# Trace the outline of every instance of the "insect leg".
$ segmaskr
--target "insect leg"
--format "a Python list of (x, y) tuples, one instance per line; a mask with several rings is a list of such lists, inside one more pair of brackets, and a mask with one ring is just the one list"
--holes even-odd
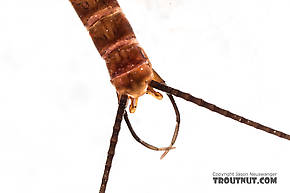
[[(171, 148), (174, 144), (177, 138), (179, 130), (180, 120), (180, 114), (178, 108), (172, 95), (167, 93), (167, 95), (169, 98), (174, 109), (176, 116), (176, 124), (173, 136), (171, 142), (170, 146)], [(153, 75), (154, 73), (153, 80), (154, 80), (162, 84), (166, 85), (165, 81), (161, 78), (157, 72), (153, 69)], [(162, 159), (166, 156), (169, 151), (170, 150), (166, 150), (161, 156), (160, 159)], [(153, 91), (153, 88), (152, 89)]]
[(113, 159), (115, 152), (116, 145), (118, 140), (118, 137), (121, 125), (122, 118), (124, 113), (128, 97), (127, 95), (123, 95), (120, 97), (119, 104), (119, 105), (115, 121), (113, 128), (113, 132), (111, 137), (110, 144), (107, 156), (107, 158), (103, 175), (101, 186), (99, 192), (100, 193), (105, 193), (107, 183), (109, 176), (110, 171)]
[(261, 124), (245, 118), (239, 115), (233, 113), (229, 111), (216, 106), (216, 105), (207, 102), (199, 98), (197, 98), (189, 94), (170, 87), (160, 83), (153, 80), (150, 82), (150, 86), (157, 89), (173, 95), (196, 104), (200, 106), (208, 109), (219, 114), (223, 115), (227, 117), (258, 129), (269, 133), (285, 139), (290, 140), (290, 135), (287, 134), (282, 132), (268, 127)]
[(135, 132), (129, 120), (127, 112), (125, 110), (124, 114), (124, 118), (127, 125), (133, 137), (136, 141), (140, 143), (144, 146), (152, 150), (159, 151), (170, 151), (168, 150), (173, 149), (176, 148), (171, 146), (169, 147), (165, 147), (159, 148), (147, 143), (147, 142), (144, 141), (140, 139), (136, 133)]
[[(172, 95), (171, 94), (167, 94), (167, 95), (169, 98), (173, 106), (176, 116), (176, 124), (173, 136), (171, 142), (170, 146), (168, 147), (172, 147), (174, 144), (177, 138), (179, 130), (180, 120), (180, 114), (178, 108)], [(160, 159), (162, 159), (166, 156), (169, 151), (170, 150), (166, 150), (161, 156)]]
[(146, 93), (154, 97), (159, 100), (161, 100), (163, 97), (164, 96), (160, 93), (154, 90), (152, 87), (148, 86), (147, 91)]

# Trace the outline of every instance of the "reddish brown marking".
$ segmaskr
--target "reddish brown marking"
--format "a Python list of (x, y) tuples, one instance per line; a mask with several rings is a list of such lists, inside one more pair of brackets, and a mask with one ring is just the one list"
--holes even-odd
[(89, 31), (89, 28), (99, 21), (100, 20), (105, 17), (110, 16), (114, 14), (118, 13), (122, 11), (120, 7), (110, 7), (97, 11), (90, 16), (85, 24), (85, 25)]
[(121, 73), (116, 76), (110, 80), (113, 81), (118, 78), (122, 78), (126, 76), (137, 68), (140, 67), (140, 71), (144, 71), (143, 70), (142, 66), (146, 65), (150, 65), (150, 61), (148, 60), (146, 60), (142, 63), (138, 63), (138, 65), (135, 65), (134, 68), (131, 69), (126, 71), (125, 73)]
[(97, 12), (106, 8), (112, 7), (110, 8), (119, 7), (119, 5), (117, 1), (115, 0), (70, 0), (70, 1), (72, 4), (78, 15), (82, 21), (85, 26), (89, 18)]
[(150, 64), (149, 60), (148, 60), (143, 63), (143, 64), (139, 63), (130, 70), (125, 71), (127, 72), (121, 73), (117, 76), (111, 79), (112, 84), (116, 87), (117, 92), (122, 95), (122, 94), (127, 93), (130, 97), (135, 99), (145, 94), (147, 90), (148, 86), (148, 83), (152, 80), (153, 76), (151, 64)]
[(94, 43), (101, 55), (103, 50), (114, 44), (120, 40), (127, 39), (135, 38), (135, 37), (134, 33), (128, 21), (122, 12), (120, 12), (103, 18), (99, 20), (99, 21), (89, 28), (89, 32)]
[(133, 36), (131, 35), (128, 37), (123, 38), (125, 39), (121, 39), (114, 43), (103, 48), (100, 52), (101, 56), (106, 60), (106, 59), (110, 53), (116, 49), (119, 49), (124, 46), (135, 45), (136, 45), (137, 47), (138, 43), (135, 37), (131, 37)]
[(143, 49), (137, 45), (133, 44), (134, 45), (125, 45), (114, 50), (106, 57), (106, 62), (109, 73), (112, 79), (137, 67), (143, 64), (148, 61), (148, 58), (143, 53)]

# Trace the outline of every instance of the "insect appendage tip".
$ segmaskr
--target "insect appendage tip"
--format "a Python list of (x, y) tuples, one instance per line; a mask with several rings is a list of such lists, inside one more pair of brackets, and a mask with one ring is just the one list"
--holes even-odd
[(131, 101), (131, 103), (129, 107), (129, 111), (130, 113), (134, 113), (136, 111), (138, 100), (138, 98), (135, 98), (129, 97)]
[(160, 160), (161, 160), (168, 154), (170, 150), (174, 149), (177, 147), (170, 146), (170, 149), (165, 150), (163, 154), (161, 155)]
[(151, 87), (150, 86), (147, 88), (147, 92), (145, 93), (149, 94), (155, 98), (159, 100), (161, 100), (163, 97), (164, 96), (160, 93), (156, 91)]

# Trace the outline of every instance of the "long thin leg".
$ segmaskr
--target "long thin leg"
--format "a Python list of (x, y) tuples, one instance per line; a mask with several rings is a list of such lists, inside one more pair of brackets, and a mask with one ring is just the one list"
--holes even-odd
[[(179, 130), (180, 120), (180, 114), (178, 108), (172, 95), (167, 93), (167, 95), (169, 98), (174, 109), (176, 116), (176, 124), (174, 134), (172, 138), (170, 146), (172, 147), (174, 144), (177, 138)], [(162, 84), (166, 85), (165, 81), (161, 77), (153, 68), (153, 73), (154, 75), (153, 80), (154, 80)], [(166, 156), (169, 151), (170, 150), (167, 150), (162, 154), (160, 159), (162, 159)]]
[(120, 129), (122, 119), (125, 109), (128, 97), (127, 95), (122, 95), (119, 102), (119, 105), (116, 117), (114, 126), (113, 127), (113, 132), (111, 137), (110, 144), (107, 156), (107, 158), (103, 175), (102, 182), (101, 186), (100, 187), (99, 193), (105, 193), (107, 183), (109, 176), (110, 171), (113, 159), (115, 152), (116, 145), (118, 140), (118, 137)]
[(167, 150), (169, 151), (170, 149), (174, 149), (174, 147), (165, 147), (159, 148), (147, 143), (147, 142), (144, 141), (140, 139), (136, 133), (135, 132), (129, 120), (127, 112), (125, 110), (124, 114), (124, 118), (129, 129), (129, 130), (131, 133), (134, 139), (141, 144), (146, 147), (152, 150), (159, 151), (167, 151)]
[[(128, 115), (126, 109), (124, 112), (124, 118), (126, 123), (128, 127), (130, 132), (135, 140), (143, 145), (148, 148), (152, 150), (159, 151), (164, 151), (172, 149), (175, 149), (172, 147), (167, 147), (159, 148), (147, 143), (147, 142), (144, 141), (140, 139), (138, 135), (135, 132), (129, 120)], [(119, 98), (118, 96), (118, 92), (117, 95), (118, 99)]]
[[(176, 124), (173, 136), (171, 142), (170, 146), (168, 147), (173, 147), (174, 144), (177, 138), (179, 130), (180, 120), (180, 114), (178, 108), (172, 95), (171, 94), (167, 94), (167, 95), (169, 98), (173, 106), (176, 116)], [(170, 150), (167, 150), (162, 154), (160, 159), (162, 159), (166, 156), (169, 151)]]
[[(172, 147), (167, 147), (159, 148), (152, 145), (140, 139), (138, 135), (135, 132), (132, 126), (128, 117), (127, 111), (125, 109), (124, 114), (124, 118), (126, 123), (128, 127), (130, 132), (135, 140), (144, 146), (152, 150), (159, 151), (164, 151), (172, 149), (175, 149)], [(118, 98), (118, 94), (117, 92), (117, 96)]]
[(208, 109), (212, 111), (220, 114), (245, 124), (269, 133), (285, 139), (290, 140), (290, 135), (287, 134), (282, 132), (268, 127), (256, 122), (250, 120), (236, 114), (232, 113), (229, 111), (216, 106), (216, 105), (207, 102), (199, 98), (197, 98), (189, 94), (167, 86), (163, 84), (161, 84), (155, 81), (151, 81), (150, 84), (152, 87), (160, 90), (178, 97), (183, 98), (183, 99), (194, 103), (200, 106)]
[(135, 132), (129, 120), (127, 112), (125, 110), (124, 117), (124, 118), (129, 129), (134, 139), (141, 144), (146, 147), (152, 150), (159, 151), (165, 151), (162, 155), (160, 159), (162, 159), (166, 156), (169, 151), (170, 150), (175, 148), (173, 146), (177, 138), (179, 130), (180, 120), (180, 114), (178, 108), (172, 95), (171, 94), (167, 94), (173, 106), (176, 116), (176, 124), (174, 134), (172, 138), (170, 146), (168, 147), (159, 148), (152, 145), (140, 139), (136, 133)]

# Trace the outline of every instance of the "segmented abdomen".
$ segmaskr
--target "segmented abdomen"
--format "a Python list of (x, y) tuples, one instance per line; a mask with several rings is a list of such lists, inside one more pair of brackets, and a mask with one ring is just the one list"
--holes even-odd
[(105, 59), (110, 76), (111, 80), (120, 75), (131, 70), (136, 67), (145, 63), (149, 63), (148, 59), (142, 48), (139, 46), (134, 33), (129, 23), (116, 0), (70, 0), (73, 6), (83, 23), (86, 27), (90, 34), (93, 41), (101, 56)]

